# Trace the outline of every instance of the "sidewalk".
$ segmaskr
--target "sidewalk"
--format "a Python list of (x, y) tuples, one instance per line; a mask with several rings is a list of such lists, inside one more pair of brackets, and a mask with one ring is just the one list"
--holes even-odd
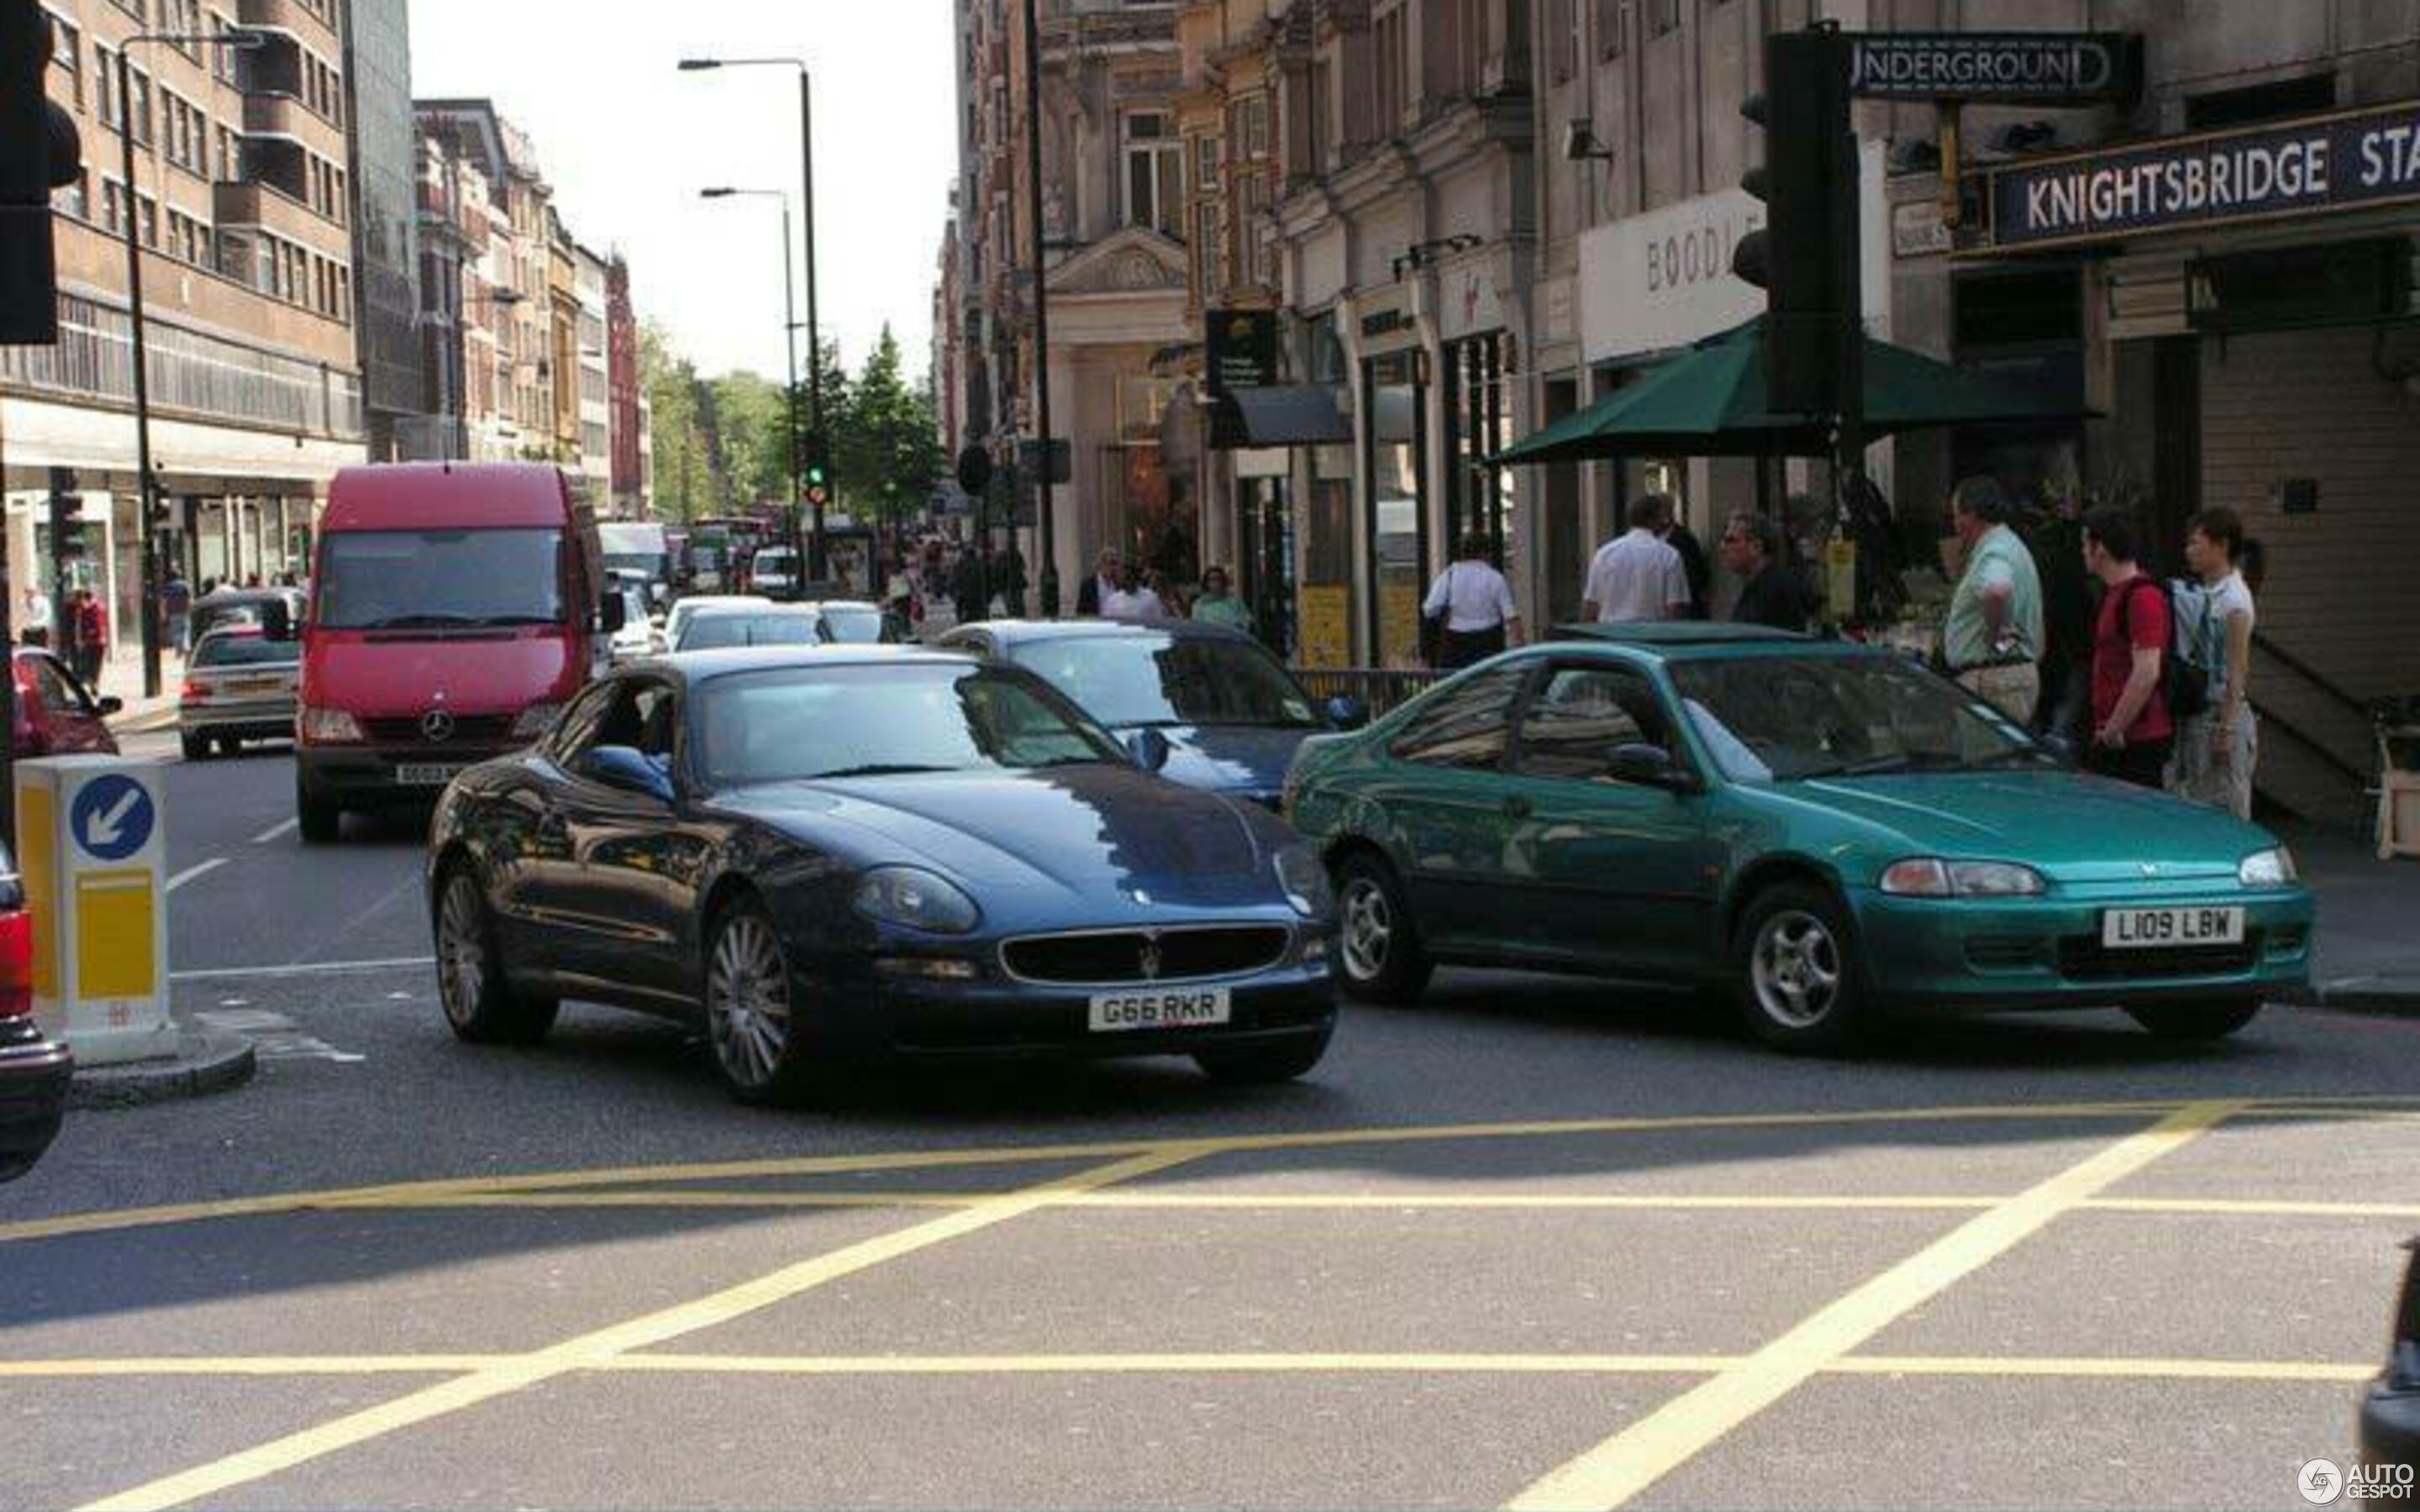
[(2319, 1006), (2420, 1016), (2420, 860), (2380, 861), (2367, 835), (2336, 828), (2288, 824), (2277, 831), (2293, 851), (2304, 881), (2319, 894), (2319, 910), (2312, 990), (2306, 1001)]
[(97, 696), (115, 696), (123, 701), (124, 708), (107, 721), (114, 734), (121, 736), (172, 728), (175, 723), (183, 671), (183, 657), (172, 650), (163, 650), (162, 693), (156, 700), (143, 697), (143, 664), (140, 647), (114, 647), (103, 668), (99, 687), (94, 690)]

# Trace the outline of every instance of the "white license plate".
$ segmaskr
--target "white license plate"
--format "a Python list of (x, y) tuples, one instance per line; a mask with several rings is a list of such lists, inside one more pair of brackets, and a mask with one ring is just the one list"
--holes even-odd
[(231, 694), (261, 693), (278, 691), (282, 686), (279, 680), (271, 678), (230, 682), (222, 686), (221, 691)]
[(460, 764), (402, 764), (395, 767), (395, 780), (398, 785), (410, 787), (442, 787), (467, 768)]
[(2104, 910), (2102, 918), (2102, 942), (2104, 948), (2114, 949), (2241, 944), (2244, 937), (2244, 909), (2235, 906), (2165, 906)]
[(1109, 1032), (1223, 1025), (1231, 1021), (1230, 991), (1222, 986), (1187, 989), (1144, 989), (1094, 995), (1090, 999), (1089, 1026), (1093, 1031)]

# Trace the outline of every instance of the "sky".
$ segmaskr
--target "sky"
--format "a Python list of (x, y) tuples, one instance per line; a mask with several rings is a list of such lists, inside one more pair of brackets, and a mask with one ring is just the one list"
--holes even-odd
[(703, 374), (743, 368), (778, 379), (784, 372), (780, 205), (766, 199), (699, 200), (699, 188), (720, 185), (786, 190), (799, 223), (798, 318), (806, 319), (797, 72), (785, 67), (677, 73), (683, 55), (801, 56), (814, 71), (819, 326), (854, 371), (888, 320), (903, 347), (903, 369), (911, 381), (929, 365), (930, 304), (954, 161), (954, 39), (949, 0), (410, 0), (414, 95), (420, 98), (485, 97), (528, 134), (571, 233), (586, 246), (628, 257), (638, 316), (661, 322)]

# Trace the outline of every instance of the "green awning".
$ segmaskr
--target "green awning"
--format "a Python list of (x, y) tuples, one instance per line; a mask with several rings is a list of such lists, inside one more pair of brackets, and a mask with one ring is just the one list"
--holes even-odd
[[(1760, 318), (1708, 338), (1666, 361), (1638, 381), (1525, 438), (1489, 460), (1499, 465), (1648, 455), (1823, 455), (1828, 449), (1826, 430), (1800, 416), (1768, 411)], [(1947, 364), (1906, 348), (1868, 338), (1864, 355), (1868, 433), (1874, 439), (1930, 426), (2078, 418), (2086, 412), (2070, 398), (2009, 378)]]

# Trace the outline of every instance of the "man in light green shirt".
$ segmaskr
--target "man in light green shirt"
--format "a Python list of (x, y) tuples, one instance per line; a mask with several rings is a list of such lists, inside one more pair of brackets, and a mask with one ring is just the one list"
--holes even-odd
[(1202, 581), (1202, 592), (1194, 603), (1190, 616), (1194, 621), (1227, 626), (1249, 634), (1253, 629), (1253, 618), (1249, 607), (1238, 596), (1232, 593), (1228, 574), (1222, 566), (1213, 565), (1204, 569)]
[(1962, 481), (1952, 492), (1952, 522), (1966, 555), (1963, 572), (1951, 598), (1943, 640), (1944, 659), (1958, 681), (2020, 726), (2031, 723), (2041, 689), (2039, 664), (2043, 645), (2042, 595), (2038, 568), (2027, 547), (2009, 525), (2015, 506), (1993, 477), (1978, 476)]

